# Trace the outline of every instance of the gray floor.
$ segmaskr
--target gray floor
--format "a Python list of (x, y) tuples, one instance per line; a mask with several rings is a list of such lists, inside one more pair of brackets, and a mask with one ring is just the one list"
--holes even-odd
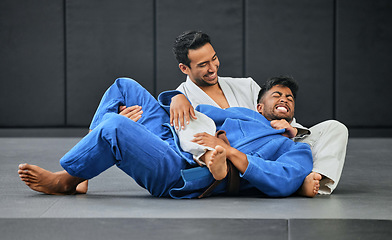
[(294, 196), (286, 198), (238, 197), (215, 197), (198, 200), (177, 200), (153, 197), (126, 175), (114, 167), (90, 181), (89, 191), (87, 195), (67, 196), (49, 196), (32, 191), (19, 180), (17, 172), (18, 164), (24, 162), (38, 165), (52, 171), (62, 170), (57, 160), (81, 138), (8, 138), (0, 138), (0, 227), (1, 239), (112, 239), (140, 239), (195, 239), (203, 236), (207, 239), (255, 239), (262, 235), (264, 239), (304, 239), (312, 237), (319, 239), (389, 239), (392, 233), (392, 158), (392, 138), (350, 138), (346, 161), (340, 184), (331, 196), (319, 195), (313, 199)]

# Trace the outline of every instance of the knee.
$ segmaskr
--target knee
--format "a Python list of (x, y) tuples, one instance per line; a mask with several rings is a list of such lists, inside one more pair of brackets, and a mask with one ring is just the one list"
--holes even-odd
[(329, 120), (330, 124), (332, 125), (332, 129), (341, 134), (347, 137), (348, 137), (348, 128), (342, 123), (336, 120)]
[(327, 131), (332, 134), (338, 137), (340, 137), (346, 139), (348, 138), (348, 128), (342, 123), (336, 120), (329, 120), (324, 122), (324, 123), (327, 127)]
[(141, 104), (140, 96), (144, 96), (145, 92), (147, 92), (147, 90), (135, 80), (128, 78), (118, 78), (113, 85), (117, 87), (118, 90), (124, 98), (126, 102), (126, 104), (135, 105)]
[(114, 83), (119, 89), (123, 89), (126, 90), (132, 88), (141, 86), (140, 85), (140, 84), (134, 80), (130, 78), (123, 77), (121, 78), (117, 78)]
[(110, 135), (118, 133), (118, 129), (122, 129), (126, 127), (124, 126), (132, 123), (133, 121), (123, 116), (116, 113), (106, 113), (104, 117), (102, 122), (103, 123), (99, 125), (100, 129), (104, 136), (105, 135)]

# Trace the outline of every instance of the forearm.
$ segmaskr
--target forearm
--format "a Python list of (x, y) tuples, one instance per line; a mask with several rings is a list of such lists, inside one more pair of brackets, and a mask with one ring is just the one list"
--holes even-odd
[[(170, 106), (172, 102), (172, 98), (180, 94), (184, 95), (182, 93), (182, 92), (176, 90), (172, 90), (170, 91), (165, 91), (159, 94), (157, 99), (160, 105), (169, 113), (170, 113)], [(185, 95), (184, 96), (185, 98)]]
[(233, 164), (242, 174), (244, 174), (247, 168), (249, 163), (246, 155), (240, 151), (232, 147), (228, 147), (230, 148), (226, 149), (226, 156)]

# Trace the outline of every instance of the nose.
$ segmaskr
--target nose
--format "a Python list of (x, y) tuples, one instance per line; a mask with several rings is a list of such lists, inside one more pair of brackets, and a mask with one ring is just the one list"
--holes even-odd
[(288, 102), (287, 97), (283, 96), (280, 97), (280, 102), (288, 103), (286, 102)]
[(209, 67), (208, 70), (210, 73), (215, 72), (216, 72), (217, 68), (217, 66), (216, 65), (211, 63), (210, 65), (209, 63)]

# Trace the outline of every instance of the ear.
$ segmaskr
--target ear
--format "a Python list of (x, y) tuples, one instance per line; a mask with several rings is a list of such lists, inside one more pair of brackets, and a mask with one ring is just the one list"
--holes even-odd
[(179, 66), (180, 69), (183, 73), (188, 75), (189, 69), (189, 67), (182, 63), (180, 63)]
[(264, 109), (264, 104), (262, 103), (258, 103), (257, 106), (257, 111), (261, 114), (263, 115)]

